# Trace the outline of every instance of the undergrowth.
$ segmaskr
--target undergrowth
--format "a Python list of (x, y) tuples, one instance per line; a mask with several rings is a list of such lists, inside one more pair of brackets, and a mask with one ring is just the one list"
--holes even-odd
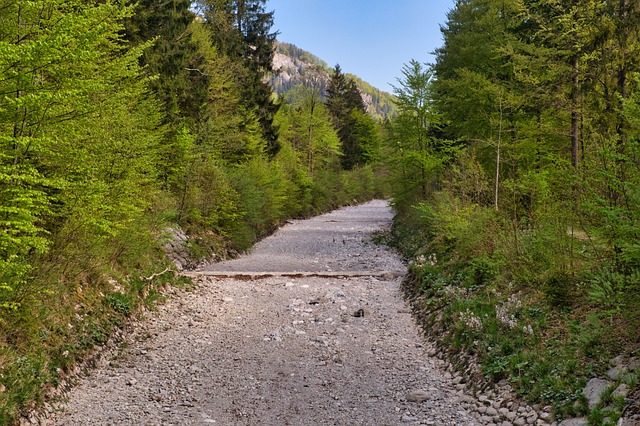
[[(557, 419), (586, 415), (591, 425), (615, 424), (624, 405), (624, 398), (609, 398), (591, 411), (582, 392), (590, 377), (605, 377), (612, 358), (622, 354), (628, 357), (640, 355), (640, 287), (637, 272), (611, 269), (611, 262), (592, 257), (584, 240), (573, 243), (584, 245), (573, 260), (580, 268), (562, 268), (559, 263), (567, 260), (553, 255), (555, 241), (550, 241), (547, 228), (519, 230), (517, 246), (508, 236), (509, 224), (501, 223), (501, 217), (488, 209), (443, 223), (442, 213), (431, 206), (422, 205), (409, 209), (398, 209), (393, 231), (394, 243), (411, 261), (410, 272), (404, 284), (407, 295), (414, 301), (425, 331), (452, 353), (463, 351), (479, 360), (481, 370), (486, 380), (496, 382), (507, 379), (519, 396), (531, 403), (551, 406)], [(613, 385), (611, 391), (622, 382), (633, 388), (639, 380), (636, 373), (627, 375)]]

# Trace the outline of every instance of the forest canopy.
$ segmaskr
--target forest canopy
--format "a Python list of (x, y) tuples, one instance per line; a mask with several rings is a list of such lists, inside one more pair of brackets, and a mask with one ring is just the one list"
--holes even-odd
[(484, 375), (497, 381), (507, 379), (529, 400), (552, 405), (558, 418), (588, 414), (590, 424), (601, 424), (605, 417), (616, 423), (623, 405), (587, 407), (581, 399), (581, 388), (589, 377), (605, 375), (612, 357), (637, 356), (640, 350), (640, 154), (639, 132), (640, 3), (632, 1), (459, 0), (442, 28), (443, 45), (436, 50), (436, 63), (428, 65), (412, 62), (406, 65), (396, 87), (399, 115), (390, 125), (389, 147), (399, 243), (414, 260), (409, 292), (422, 298), (430, 330), (445, 329), (438, 337), (455, 350), (462, 349), (479, 357)]
[[(372, 155), (343, 168), (343, 146), (328, 107), (302, 85), (278, 102), (267, 82), (272, 69), (276, 32), (265, 0), (173, 0), (160, 2), (149, 0), (39, 0), (2, 2), (0, 10), (0, 262), (0, 424), (11, 424), (21, 412), (43, 402), (46, 384), (55, 384), (96, 346), (104, 344), (114, 330), (141, 308), (163, 297), (160, 288), (183, 281), (162, 250), (176, 235), (187, 234), (189, 262), (236, 256), (291, 217), (303, 217), (378, 195)], [(363, 115), (353, 119), (360, 144), (379, 130), (376, 123)]]

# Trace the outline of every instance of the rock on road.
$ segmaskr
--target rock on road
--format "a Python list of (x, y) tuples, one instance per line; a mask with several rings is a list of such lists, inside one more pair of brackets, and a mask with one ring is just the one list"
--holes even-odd
[(429, 357), (411, 316), (402, 299), (399, 286), (405, 267), (396, 254), (372, 243), (371, 234), (389, 226), (392, 215), (386, 201), (375, 201), (358, 206), (342, 209), (304, 221), (294, 221), (258, 244), (250, 255), (237, 260), (208, 265), (196, 274), (197, 289), (173, 297), (136, 327), (120, 354), (91, 372), (70, 393), (65, 410), (52, 418), (50, 425), (294, 425), (475, 425), (476, 421), (456, 397), (456, 388), (439, 367), (439, 360)]

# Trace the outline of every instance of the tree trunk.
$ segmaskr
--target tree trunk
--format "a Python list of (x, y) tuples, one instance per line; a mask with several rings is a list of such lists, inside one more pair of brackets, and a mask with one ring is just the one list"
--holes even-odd
[(578, 167), (579, 159), (578, 155), (579, 151), (579, 123), (580, 119), (578, 111), (579, 93), (579, 60), (577, 56), (573, 59), (573, 77), (572, 100), (571, 123), (571, 153), (572, 165), (576, 170)]
[[(627, 69), (627, 64), (623, 55), (618, 71), (618, 90), (620, 94), (620, 107), (619, 119), (617, 126), (617, 132), (621, 149), (623, 150), (627, 143), (627, 133), (625, 123), (625, 119), (622, 113), (623, 105), (623, 101), (629, 97), (628, 92)], [(621, 28), (618, 30), (620, 31), (619, 40), (621, 53), (625, 54), (628, 49), (627, 43), (625, 37), (624, 25), (629, 18), (628, 13), (628, 0), (620, 0), (619, 18)]]
[(502, 128), (503, 114), (502, 97), (500, 97), (499, 112), (499, 125), (498, 138), (496, 152), (496, 168), (495, 183), (494, 202), (495, 210), (498, 211), (499, 209), (499, 178), (500, 170), (501, 150)]

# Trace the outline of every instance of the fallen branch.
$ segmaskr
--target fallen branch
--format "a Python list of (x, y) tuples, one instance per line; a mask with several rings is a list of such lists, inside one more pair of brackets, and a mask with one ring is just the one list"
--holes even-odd
[(159, 273), (155, 273), (148, 277), (140, 277), (141, 279), (149, 281), (154, 279), (155, 278), (168, 272), (172, 272), (174, 273), (176, 272), (170, 269), (171, 268), (166, 268), (165, 270)]

